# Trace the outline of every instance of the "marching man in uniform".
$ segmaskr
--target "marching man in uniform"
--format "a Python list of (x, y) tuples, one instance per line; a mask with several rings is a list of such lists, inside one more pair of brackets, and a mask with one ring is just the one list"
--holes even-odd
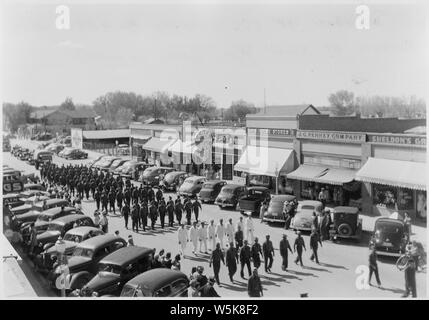
[(195, 221), (189, 231), (189, 239), (192, 241), (193, 245), (193, 253), (196, 254), (198, 243), (198, 235), (199, 233), (197, 228), (197, 224)]
[(202, 222), (200, 227), (198, 230), (198, 235), (200, 243), (200, 252), (203, 252), (202, 249), (203, 244), (204, 246), (204, 253), (208, 254), (207, 250), (207, 246), (208, 230), (206, 227), (204, 222)]
[(254, 228), (253, 221), (251, 215), (249, 215), (246, 219), (245, 223), (246, 237), (247, 240), (250, 245), (254, 244), (253, 243), (254, 235)]
[(221, 219), (220, 218), (219, 223), (216, 227), (216, 235), (220, 244), (220, 248), (222, 249), (224, 248), (223, 244), (223, 240), (225, 233), (226, 230), (224, 225), (223, 224), (223, 219)]
[(210, 222), (210, 224), (207, 229), (207, 233), (209, 241), (211, 247), (211, 251), (214, 251), (216, 247), (216, 239), (215, 230), (214, 221), (213, 218)]
[(182, 256), (185, 254), (185, 251), (188, 240), (188, 235), (187, 231), (184, 227), (184, 224), (181, 224), (179, 229), (178, 230), (178, 238), (180, 249), (179, 249)]
[(230, 217), (228, 224), (226, 226), (226, 230), (225, 230), (227, 237), (227, 239), (228, 243), (232, 243), (234, 240), (234, 226), (231, 218)]

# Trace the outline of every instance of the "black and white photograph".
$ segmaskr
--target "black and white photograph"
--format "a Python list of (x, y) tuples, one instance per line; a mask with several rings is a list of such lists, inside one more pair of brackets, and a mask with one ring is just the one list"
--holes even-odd
[[(161, 310), (168, 316), (190, 315), (203, 318), (212, 314), (264, 315), (256, 303), (266, 300), (427, 300), (427, 125), (429, 12), (427, 1), (287, 0), (158, 0), (34, 0), (4, 1), (0, 5), (0, 31), (3, 202), (2, 211), (0, 300), (147, 300), (167, 301), (172, 306)], [(187, 304), (217, 303), (209, 309), (189, 308), (177, 302), (185, 298)], [(222, 305), (223, 300), (237, 299), (236, 305)]]

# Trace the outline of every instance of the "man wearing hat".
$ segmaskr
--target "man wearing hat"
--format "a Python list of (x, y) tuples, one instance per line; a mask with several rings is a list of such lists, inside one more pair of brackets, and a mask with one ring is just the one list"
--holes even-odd
[(294, 244), (294, 252), (297, 252), (297, 259), (296, 257), (295, 262), (297, 265), (299, 261), (302, 268), (303, 266), (302, 259), (302, 255), (303, 249), (306, 251), (304, 240), (301, 235), (301, 231), (298, 231), (297, 233), (297, 237)]
[(288, 240), (286, 234), (283, 234), (283, 237), (281, 241), (280, 242), (280, 247), (279, 245), (280, 250), (280, 254), (282, 257), (282, 270), (284, 271), (288, 269), (288, 250), (292, 253), (293, 253), (292, 249)]
[(221, 243), (217, 243), (216, 246), (216, 248), (212, 253), (209, 264), (209, 267), (211, 267), (213, 263), (214, 276), (216, 281), (219, 286), (220, 284), (219, 275), (221, 263), (221, 260), (225, 266), (225, 264), (224, 255), (221, 249), (220, 244)]
[(272, 242), (269, 235), (266, 235), (266, 241), (264, 242), (262, 247), (264, 256), (265, 271), (267, 272), (271, 272), (272, 264), (273, 264), (274, 250)]
[(208, 282), (201, 290), (201, 297), (220, 297), (216, 291), (215, 290), (213, 286), (215, 282), (215, 278), (214, 277), (210, 277)]
[(255, 268), (251, 277), (249, 278), (248, 283), (248, 291), (249, 297), (259, 297), (263, 296), (263, 290), (260, 278), (259, 277), (257, 269)]
[(204, 253), (207, 254), (207, 245), (208, 231), (206, 225), (205, 227), (205, 222), (201, 222), (201, 225), (199, 229), (198, 230), (198, 236), (200, 244), (200, 250), (198, 251), (203, 252), (202, 248), (204, 245)]
[(322, 242), (321, 241), (318, 232), (317, 233), (316, 229), (313, 229), (310, 236), (310, 247), (312, 251), (312, 256), (311, 254), (310, 260), (315, 260), (317, 264), (319, 264), (318, 255), (317, 253), (318, 247), (319, 242), (321, 247), (322, 246)]
[(234, 246), (233, 242), (231, 241), (228, 249), (226, 252), (226, 266), (228, 267), (228, 271), (230, 279), (232, 283), (234, 282), (233, 277), (237, 270), (238, 256), (238, 254), (237, 250)]

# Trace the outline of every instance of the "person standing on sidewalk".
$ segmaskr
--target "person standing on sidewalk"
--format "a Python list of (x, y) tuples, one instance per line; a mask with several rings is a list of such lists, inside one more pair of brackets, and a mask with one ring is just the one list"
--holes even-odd
[(259, 269), (255, 268), (251, 277), (249, 278), (248, 283), (248, 293), (249, 297), (262, 297), (263, 295), (263, 290), (262, 286), (261, 281), (258, 274), (258, 270)]
[(373, 274), (375, 274), (376, 282), (377, 280), (377, 284), (380, 288), (381, 284), (379, 276), (377, 260), (377, 256), (375, 248), (373, 247), (371, 250), (369, 257), (369, 274), (368, 283), (371, 287), (371, 279)]
[(318, 252), (318, 246), (319, 242), (321, 247), (322, 247), (322, 243), (319, 236), (318, 231), (317, 233), (316, 229), (313, 229), (310, 236), (310, 247), (312, 251), (312, 256), (311, 254), (310, 260), (315, 260), (317, 264), (319, 264), (318, 255), (317, 250)]
[(303, 249), (306, 251), (304, 240), (301, 235), (301, 232), (299, 231), (298, 230), (297, 235), (298, 235), (295, 241), (294, 246), (294, 252), (297, 252), (297, 259), (296, 257), (295, 262), (297, 265), (299, 261), (302, 268), (303, 266), (302, 257)]
[(416, 266), (414, 260), (410, 258), (404, 271), (405, 277), (405, 292), (402, 296), (403, 298), (408, 297), (411, 293), (413, 298), (417, 298), (416, 287)]
[(280, 254), (282, 257), (282, 270), (285, 271), (288, 269), (288, 250), (292, 253), (293, 253), (292, 249), (288, 240), (287, 239), (287, 235), (285, 234), (283, 234), (283, 238), (280, 242), (280, 247), (279, 245), (280, 250)]

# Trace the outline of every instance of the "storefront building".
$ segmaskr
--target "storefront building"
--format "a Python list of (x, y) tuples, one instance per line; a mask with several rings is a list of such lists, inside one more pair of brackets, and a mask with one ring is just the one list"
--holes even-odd
[(295, 150), (295, 138), (298, 126), (298, 117), (305, 114), (317, 115), (321, 113), (311, 105), (299, 105), (297, 106), (269, 106), (262, 113), (251, 115), (247, 115), (246, 119), (247, 141), (247, 146), (240, 159), (235, 166), (235, 176), (245, 180), (246, 184), (250, 186), (264, 186), (270, 189), (272, 193), (288, 194), (292, 194), (293, 190), (292, 186), (286, 177), (288, 173), (294, 170), (298, 164)]
[(365, 146), (365, 153), (368, 157), (365, 163), (357, 174), (357, 180), (362, 181), (362, 194), (363, 210), (374, 215), (388, 215), (394, 212), (402, 214), (405, 212), (409, 213), (412, 219), (419, 221), (426, 221), (426, 201), (427, 197), (426, 190), (426, 135), (396, 134), (367, 134), (367, 142)]
[(134, 124), (130, 125), (132, 153), (132, 157), (156, 166), (171, 166), (178, 170), (189, 172), (196, 175), (202, 175), (210, 179), (233, 180), (233, 167), (237, 162), (244, 148), (246, 141), (246, 133), (244, 129), (229, 127), (223, 127), (207, 126), (203, 127), (193, 126), (189, 123), (184, 123), (183, 125), (141, 124)]

